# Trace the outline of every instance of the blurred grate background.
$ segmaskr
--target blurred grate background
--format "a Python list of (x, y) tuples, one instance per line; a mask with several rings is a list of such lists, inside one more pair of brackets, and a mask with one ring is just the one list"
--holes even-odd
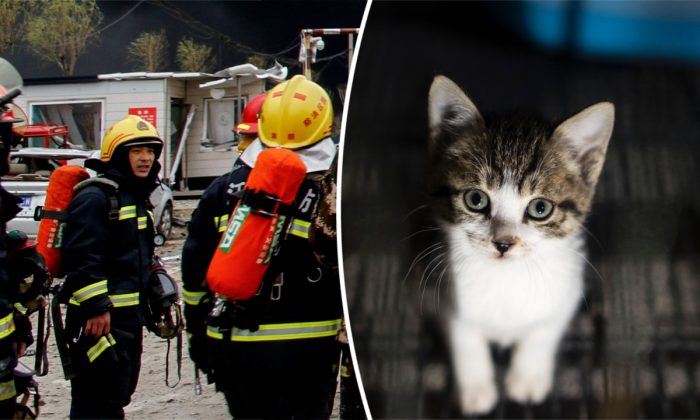
[[(601, 36), (603, 49), (590, 42), (585, 26), (605, 2), (544, 2), (557, 8), (563, 19), (560, 44), (527, 32), (526, 21), (546, 29), (557, 22), (533, 20), (526, 6), (541, 7), (541, 3), (469, 3), (374, 2), (366, 26), (354, 76), (345, 141), (342, 180), (342, 226), (345, 278), (353, 337), (365, 391), (374, 418), (451, 418), (461, 416), (452, 399), (452, 375), (439, 315), (450, 299), (449, 279), (441, 275), (445, 267), (432, 261), (441, 250), (431, 247), (440, 241), (426, 205), (430, 199), (425, 192), (428, 89), (434, 75), (445, 74), (463, 87), (484, 114), (514, 110), (526, 111), (559, 121), (596, 102), (608, 99), (616, 104), (616, 124), (594, 207), (587, 224), (589, 257), (586, 298), (562, 345), (554, 392), (544, 404), (527, 408), (502, 399), (490, 417), (504, 418), (698, 418), (700, 410), (700, 74), (696, 52), (677, 49), (689, 38), (699, 40), (700, 3), (664, 2), (663, 13), (653, 11), (658, 2), (627, 2), (628, 12), (615, 7), (606, 16), (642, 24), (662, 20), (661, 32), (636, 36), (631, 25), (628, 40), (648, 43), (627, 50)], [(509, 351), (492, 349), (501, 372), (508, 366)], [(669, 30), (669, 20), (679, 28), (694, 22), (686, 32)], [(613, 37), (620, 37), (622, 25), (608, 25)]]

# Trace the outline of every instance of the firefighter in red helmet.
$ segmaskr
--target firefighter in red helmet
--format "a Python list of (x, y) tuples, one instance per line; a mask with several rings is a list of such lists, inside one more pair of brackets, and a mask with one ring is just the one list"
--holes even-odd
[[(16, 400), (18, 390), (16, 386), (14, 371), (18, 361), (18, 356), (22, 356), (27, 345), (32, 344), (31, 326), (28, 319), (16, 310), (19, 283), (8, 274), (10, 267), (7, 261), (9, 248), (7, 238), (6, 225), (21, 209), (19, 205), (22, 200), (8, 192), (0, 184), (0, 418), (13, 418), (18, 408)], [(9, 155), (12, 145), (12, 127), (13, 123), (22, 121), (13, 117), (11, 111), (5, 106), (11, 102), (13, 88), (19, 89), (22, 83), (22, 79), (11, 64), (0, 57), (0, 98), (4, 98), (0, 106), (0, 175), (5, 176), (9, 170)]]
[[(209, 374), (226, 398), (231, 415), (235, 418), (328, 418), (335, 384), (334, 374), (340, 355), (340, 348), (335, 338), (341, 324), (342, 309), (338, 271), (319, 257), (318, 253), (336, 254), (335, 242), (318, 250), (310, 240), (309, 232), (318, 216), (319, 203), (324, 199), (321, 181), (331, 168), (337, 149), (331, 137), (333, 112), (329, 96), (319, 85), (299, 75), (274, 87), (265, 97), (258, 119), (258, 138), (248, 146), (234, 165), (233, 170), (215, 180), (204, 193), (189, 225), (189, 233), (183, 249), (182, 260), (186, 325), (189, 337), (190, 355), (196, 366)], [(261, 293), (249, 299), (234, 301), (212, 293), (207, 286), (206, 274), (232, 212), (239, 200), (246, 181), (266, 149), (279, 147), (292, 150), (306, 165), (306, 175), (296, 195), (288, 227), (281, 236), (279, 250), (262, 278)]]
[(258, 136), (258, 117), (267, 93), (262, 93), (253, 98), (246, 106), (243, 112), (242, 120), (233, 130), (238, 137), (238, 143), (237, 147), (239, 152), (243, 152)]

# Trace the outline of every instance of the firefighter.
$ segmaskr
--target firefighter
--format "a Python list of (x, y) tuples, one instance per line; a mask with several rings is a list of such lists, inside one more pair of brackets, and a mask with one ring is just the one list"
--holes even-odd
[[(19, 312), (16, 308), (22, 309), (21, 305), (16, 305), (19, 285), (17, 281), (10, 278), (7, 272), (8, 245), (6, 241), (6, 224), (21, 210), (19, 205), (22, 200), (6, 191), (0, 183), (0, 418), (12, 418), (18, 408), (16, 401), (17, 389), (15, 385), (14, 370), (18, 362), (18, 357), (22, 356), (27, 346), (33, 342), (29, 320)], [(12, 145), (12, 123), (21, 121), (10, 116), (6, 108), (0, 107), (0, 176), (6, 175), (9, 171), (10, 152)], [(0, 83), (0, 97), (7, 93)]]
[[(192, 217), (182, 256), (186, 326), (190, 340), (190, 356), (198, 368), (209, 374), (226, 398), (230, 414), (235, 418), (328, 418), (335, 385), (334, 373), (339, 359), (339, 347), (335, 338), (340, 326), (342, 311), (338, 272), (322, 263), (309, 243), (308, 232), (316, 217), (321, 196), (320, 181), (333, 163), (337, 148), (330, 136), (334, 112), (328, 95), (319, 85), (299, 75), (269, 90), (262, 107), (258, 129), (259, 138), (250, 145), (235, 163), (232, 171), (216, 179), (207, 189)], [(248, 300), (231, 302), (213, 295), (206, 286), (207, 270), (233, 208), (258, 155), (268, 147), (281, 147), (293, 150), (307, 166), (307, 175), (297, 194), (292, 222), (263, 279), (263, 292)], [(335, 246), (322, 252), (337, 253)]]
[(60, 297), (68, 306), (66, 318), (66, 330), (75, 376), (71, 381), (71, 418), (124, 418), (123, 408), (128, 404), (137, 384), (141, 362), (143, 327), (146, 319), (149, 270), (154, 258), (154, 225), (149, 195), (157, 187), (157, 176), (160, 166), (157, 160), (162, 150), (163, 142), (155, 127), (140, 117), (130, 115), (115, 123), (107, 132), (103, 140), (100, 159), (88, 159), (85, 166), (100, 173), (98, 180), (78, 190), (68, 208), (68, 216), (64, 234), (62, 265), (66, 278)]
[(232, 130), (238, 137), (238, 143), (237, 148), (239, 152), (243, 152), (257, 137), (258, 127), (258, 116), (265, 98), (267, 94), (263, 93), (258, 95), (249, 102), (244, 109), (241, 122)]

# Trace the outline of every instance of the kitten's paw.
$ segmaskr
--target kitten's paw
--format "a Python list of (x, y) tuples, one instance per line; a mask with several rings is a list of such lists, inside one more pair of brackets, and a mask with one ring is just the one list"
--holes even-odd
[(528, 403), (541, 403), (546, 398), (550, 391), (552, 386), (552, 374), (546, 369), (541, 370), (521, 369), (510, 368), (506, 377), (506, 391), (510, 399), (523, 404)]
[(484, 414), (490, 412), (496, 404), (498, 397), (498, 391), (493, 381), (487, 381), (482, 383), (466, 384), (461, 387), (459, 393), (461, 410), (464, 415), (473, 415)]

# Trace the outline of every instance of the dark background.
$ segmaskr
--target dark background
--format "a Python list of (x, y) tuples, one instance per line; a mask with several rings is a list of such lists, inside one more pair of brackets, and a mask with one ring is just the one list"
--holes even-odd
[[(700, 157), (700, 71), (695, 50), (686, 51), (668, 47), (688, 42), (687, 33), (664, 31), (644, 35), (649, 42), (640, 48), (617, 49), (605, 44), (600, 50), (586, 45), (579, 36), (587, 2), (546, 2), (564, 5), (567, 28), (558, 44), (539, 42), (523, 30), (527, 3), (374, 2), (371, 9), (358, 58), (350, 100), (343, 157), (341, 218), (345, 277), (352, 332), (364, 386), (374, 418), (424, 418), (461, 416), (452, 399), (451, 370), (437, 314), (449, 298), (449, 279), (438, 280), (444, 267), (429, 263), (434, 254), (409, 267), (421, 251), (440, 240), (429, 214), (426, 190), (427, 92), (434, 76), (442, 73), (461, 85), (483, 114), (517, 111), (533, 113), (558, 122), (599, 101), (612, 101), (616, 106), (616, 122), (594, 207), (587, 223), (589, 256), (586, 300), (563, 342), (553, 397), (538, 407), (523, 407), (501, 400), (492, 417), (698, 417), (700, 334), (700, 243), (700, 195), (698, 161)], [(654, 5), (664, 13), (652, 14), (667, 23), (700, 22), (698, 3), (638, 2), (641, 9)], [(501, 369), (508, 365), (508, 351), (493, 351)]]
[[(127, 48), (142, 32), (155, 32), (165, 29), (169, 41), (170, 65), (161, 71), (178, 71), (175, 54), (178, 42), (185, 36), (212, 47), (215, 60), (213, 72), (228, 67), (246, 63), (249, 56), (259, 54), (288, 66), (290, 75), (302, 73), (298, 61), (298, 47), (301, 29), (352, 27), (360, 27), (365, 6), (365, 0), (301, 0), (287, 1), (275, 0), (253, 1), (172, 1), (158, 0), (136, 1), (99, 1), (98, 6), (105, 17), (98, 27), (99, 33), (92, 41), (78, 60), (74, 76), (91, 76), (105, 73), (143, 71), (128, 59)], [(319, 62), (311, 66), (324, 85), (333, 87), (346, 81), (349, 73), (347, 55), (334, 56), (343, 52), (348, 46), (347, 35), (323, 36), (326, 48), (318, 53)], [(21, 42), (3, 56), (14, 64), (25, 79), (63, 76), (59, 67), (52, 62), (39, 61)]]

